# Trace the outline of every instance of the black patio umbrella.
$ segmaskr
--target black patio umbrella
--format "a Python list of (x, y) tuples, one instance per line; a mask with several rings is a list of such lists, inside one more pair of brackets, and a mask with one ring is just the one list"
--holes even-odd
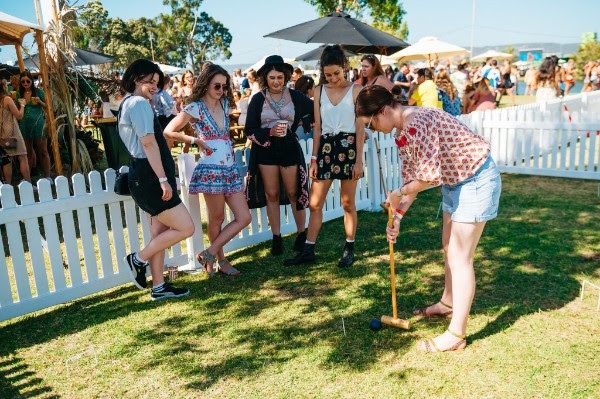
[[(114, 57), (101, 53), (92, 51), (75, 48), (75, 66), (82, 66), (97, 65), (106, 63), (110, 63), (114, 61)], [(39, 68), (39, 57), (36, 53), (33, 57), (24, 59), (25, 66), (28, 68)]]
[(333, 43), (343, 45), (345, 49), (357, 53), (368, 53), (389, 55), (409, 46), (406, 42), (376, 28), (355, 19), (343, 12), (333, 12), (324, 17), (303, 23), (265, 35), (264, 37), (276, 38), (305, 43)]
[[(319, 47), (310, 51), (299, 56), (295, 57), (295, 60), (300, 61), (306, 61), (319, 60), (324, 49), (325, 49), (326, 45), (323, 45)], [(345, 49), (343, 49), (346, 56), (347, 57), (355, 56), (358, 55), (354, 53)]]
[(17, 75), (21, 72), (20, 71), (19, 67), (7, 65), (8, 64), (0, 64), (0, 79), (5, 79), (9, 80), (12, 75)]

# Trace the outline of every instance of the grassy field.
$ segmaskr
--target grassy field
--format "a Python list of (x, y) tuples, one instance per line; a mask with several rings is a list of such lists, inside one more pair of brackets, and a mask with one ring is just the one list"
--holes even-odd
[[(134, 398), (600, 398), (600, 312), (595, 310), (598, 293), (590, 290), (581, 303), (578, 296), (583, 277), (600, 284), (600, 199), (597, 195), (597, 182), (504, 175), (500, 217), (488, 223), (476, 255), (477, 291), (468, 330), (468, 348), (462, 353), (425, 355), (414, 347), (417, 340), (438, 335), (448, 326), (446, 321), (414, 319), (410, 332), (386, 328), (374, 333), (368, 329), (369, 319), (391, 313), (387, 246), (384, 240), (385, 214), (360, 212), (356, 266), (346, 271), (336, 267), (343, 239), (342, 220), (325, 223), (317, 246), (319, 263), (289, 270), (269, 255), (267, 244), (239, 251), (230, 257), (243, 274), (237, 277), (208, 279), (204, 274), (181, 276), (176, 282), (189, 287), (193, 293), (182, 300), (151, 302), (148, 293), (126, 286), (28, 316), (0, 324), (0, 398)], [(440, 199), (439, 188), (421, 194), (403, 222), (403, 231), (396, 245), (399, 315), (409, 318), (413, 309), (438, 301), (443, 283), (443, 260), (440, 248), (441, 221), (436, 216)], [(286, 257), (291, 255), (292, 236), (285, 239)]]

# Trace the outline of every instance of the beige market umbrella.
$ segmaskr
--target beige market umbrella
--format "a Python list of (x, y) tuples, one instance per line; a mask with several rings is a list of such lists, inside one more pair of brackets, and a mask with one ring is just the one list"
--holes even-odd
[(513, 54), (512, 54), (501, 52), (494, 50), (488, 50), (488, 51), (473, 57), (469, 60), (477, 62), (480, 61), (485, 61), (489, 58), (499, 59), (503, 60), (504, 59), (511, 59), (513, 58)]
[(444, 42), (432, 36), (422, 38), (414, 44), (391, 55), (390, 58), (397, 59), (395, 60), (405, 62), (403, 61), (426, 59), (430, 64), (432, 59), (446, 58), (456, 56), (464, 56), (467, 52), (467, 50), (459, 46)]

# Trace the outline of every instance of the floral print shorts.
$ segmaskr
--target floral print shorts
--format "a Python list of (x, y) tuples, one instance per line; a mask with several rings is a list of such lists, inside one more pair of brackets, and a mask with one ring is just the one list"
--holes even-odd
[(320, 144), (317, 159), (317, 180), (345, 180), (352, 179), (352, 173), (356, 159), (356, 137), (355, 133), (349, 133), (341, 132), (336, 135), (322, 135), (320, 138)]

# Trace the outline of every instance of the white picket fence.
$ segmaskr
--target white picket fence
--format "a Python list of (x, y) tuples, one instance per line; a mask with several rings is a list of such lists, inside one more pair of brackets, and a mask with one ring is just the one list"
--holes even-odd
[[(115, 170), (107, 169), (102, 176), (97, 170), (88, 174), (87, 179), (81, 174), (74, 175), (70, 181), (64, 177), (57, 177), (53, 186), (46, 180), (37, 181), (38, 196), (36, 200), (31, 184), (24, 182), (17, 187), (20, 201), (16, 200), (13, 186), (0, 185), (0, 229), (2, 236), (0, 247), (0, 321), (62, 303), (130, 282), (122, 259), (128, 253), (139, 250), (150, 238), (147, 220), (130, 197), (113, 193)], [(207, 222), (199, 196), (187, 194), (188, 181), (195, 164), (195, 156), (187, 154), (178, 158), (180, 196), (190, 212), (196, 227), (195, 234), (187, 240), (186, 245), (178, 244), (166, 251), (165, 266), (176, 265), (185, 270), (199, 268), (194, 255), (204, 249), (203, 223)], [(365, 177), (359, 181), (356, 196), (356, 205), (359, 210), (376, 209), (386, 196), (380, 182), (377, 154), (372, 138), (364, 148)], [(265, 209), (252, 210), (252, 223), (228, 244), (224, 250), (230, 251), (262, 242), (271, 238)], [(379, 133), (378, 138), (381, 150), (381, 159), (386, 188), (397, 188), (401, 183), (400, 165), (394, 140)], [(343, 215), (340, 199), (339, 181), (329, 191), (324, 210), (324, 220), (330, 220)], [(290, 207), (281, 207), (282, 234), (296, 231)], [(249, 152), (236, 151), (236, 157), (241, 169), (245, 173)], [(312, 140), (302, 143), (306, 159), (310, 159)], [(233, 218), (230, 212), (226, 219)]]
[(545, 103), (530, 104), (509, 108), (473, 113), (459, 117), (477, 133), (489, 140), (491, 144), (492, 155), (502, 172), (600, 180), (600, 135), (600, 91), (571, 96)]

